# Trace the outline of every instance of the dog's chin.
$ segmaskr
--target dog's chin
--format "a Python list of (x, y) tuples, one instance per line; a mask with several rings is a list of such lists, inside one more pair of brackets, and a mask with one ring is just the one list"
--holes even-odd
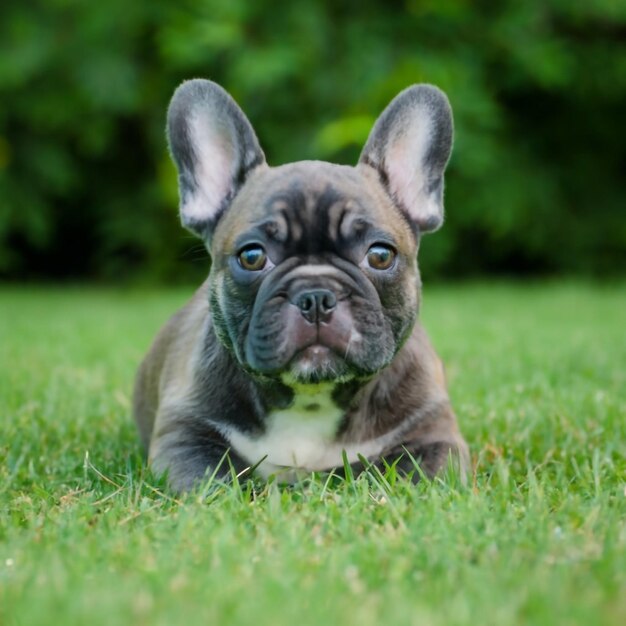
[(318, 384), (328, 382), (344, 382), (352, 377), (346, 361), (326, 346), (315, 344), (297, 352), (290, 361), (283, 375), (283, 380), (303, 385)]

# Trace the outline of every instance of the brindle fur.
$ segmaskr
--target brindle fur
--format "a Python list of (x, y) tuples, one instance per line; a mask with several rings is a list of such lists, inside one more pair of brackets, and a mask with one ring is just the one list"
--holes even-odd
[[(385, 448), (369, 461), (382, 465), (400, 459), (397, 468), (418, 478), (411, 456), (416, 458), (425, 474), (433, 477), (453, 454), (464, 474), (470, 458), (448, 398), (442, 365), (418, 320), (420, 280), (416, 257), (421, 231), (437, 228), (436, 215), (421, 216), (406, 208), (397, 196), (407, 191), (387, 179), (385, 155), (394, 153), (393, 138), (398, 135), (389, 109), (405, 123), (416, 102), (426, 102), (442, 130), (425, 155), (425, 187), (441, 210), (442, 176), (451, 144), (451, 121), (445, 100), (429, 87), (424, 93), (408, 90), (382, 115), (356, 168), (320, 162), (302, 162), (269, 169), (246, 117), (220, 88), (207, 81), (192, 81), (180, 89), (170, 109), (170, 144), (179, 169), (183, 220), (186, 226), (204, 238), (213, 260), (210, 275), (188, 304), (166, 323), (139, 369), (135, 387), (134, 412), (142, 442), (156, 473), (166, 473), (173, 490), (186, 490), (214, 471), (224, 478), (233, 470), (243, 474), (253, 465), (228, 443), (233, 430), (252, 439), (263, 436), (269, 415), (293, 405), (295, 389), (284, 376), (294, 349), (284, 338), (286, 314), (293, 312), (285, 294), (301, 285), (327, 288), (346, 293), (345, 314), (362, 336), (359, 346), (347, 345), (331, 398), (343, 416), (337, 425), (334, 443), (348, 447), (385, 437)], [(189, 138), (193, 135), (185, 117), (190, 107), (207, 107), (222, 119), (217, 130), (232, 126), (231, 147), (233, 180), (223, 185), (226, 195), (203, 220), (198, 217), (198, 204), (186, 213), (185, 202), (194, 202), (199, 188), (209, 199), (213, 188), (203, 189), (197, 162), (201, 150)], [(241, 245), (252, 238), (262, 240), (277, 268), (257, 277), (234, 278), (233, 262)], [(357, 268), (369, 245), (380, 237), (391, 239), (399, 255), (393, 280)], [(328, 268), (318, 277), (316, 267)]]
[[(190, 302), (169, 321), (159, 334), (139, 371), (136, 383), (134, 410), (143, 443), (154, 471), (158, 473), (169, 471), (169, 482), (175, 490), (186, 490), (221, 463), (219, 475), (225, 478), (230, 472), (229, 461), (239, 473), (250, 466), (234, 452), (212, 424), (214, 420), (224, 420), (253, 431), (262, 431), (264, 413), (269, 405), (288, 406), (292, 392), (278, 382), (273, 386), (256, 384), (240, 369), (212, 331), (210, 309), (207, 296), (209, 285), (208, 279), (196, 293)], [(359, 442), (374, 438), (401, 425), (397, 441), (383, 456), (389, 465), (402, 456), (399, 467), (409, 473), (414, 469), (410, 454), (418, 459), (425, 474), (433, 477), (447, 462), (449, 450), (459, 456), (462, 472), (467, 468), (469, 459), (467, 446), (459, 432), (446, 389), (443, 367), (419, 321), (391, 365), (355, 393), (348, 404), (338, 440), (344, 442)]]

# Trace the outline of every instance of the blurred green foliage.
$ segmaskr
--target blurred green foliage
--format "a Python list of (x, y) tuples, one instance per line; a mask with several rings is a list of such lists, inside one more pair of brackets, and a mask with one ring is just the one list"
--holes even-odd
[(175, 174), (166, 151), (163, 128), (167, 103), (176, 85), (185, 78), (206, 77), (216, 80), (232, 93), (252, 120), (271, 165), (310, 157), (354, 164), (376, 115), (398, 91), (415, 82), (433, 82), (448, 92), (456, 117), (456, 144), (447, 179), (447, 222), (443, 230), (423, 242), (422, 269), (431, 274), (578, 272), (613, 273), (624, 269), (626, 238), (624, 187), (626, 128), (622, 117), (626, 98), (626, 1), (535, 0), (494, 2), (461, 0), (356, 1), (238, 0), (112, 0), (102, 3), (85, 0), (2, 0), (0, 16), (0, 277), (72, 277), (184, 279), (205, 274), (208, 264), (199, 244), (177, 226)]

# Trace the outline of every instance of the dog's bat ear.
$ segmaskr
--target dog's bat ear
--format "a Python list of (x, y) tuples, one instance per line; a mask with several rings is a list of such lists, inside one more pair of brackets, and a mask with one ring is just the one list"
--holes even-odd
[(265, 163), (265, 157), (254, 131), (246, 116), (228, 93), (213, 81), (200, 79), (185, 81), (177, 88), (170, 103), (167, 118), (167, 134), (170, 150), (178, 171), (181, 221), (185, 227), (204, 239), (208, 246), (217, 222), (253, 169)]
[(433, 85), (419, 84), (408, 88), (395, 97), (376, 121), (358, 162), (373, 167), (378, 171), (381, 181), (394, 202), (421, 232), (435, 231), (443, 223), (443, 175), (451, 152), (453, 136), (453, 122), (450, 104), (445, 94)]

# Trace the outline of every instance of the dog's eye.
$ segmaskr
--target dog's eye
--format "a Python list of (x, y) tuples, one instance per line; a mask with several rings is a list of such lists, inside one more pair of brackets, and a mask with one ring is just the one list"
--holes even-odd
[(238, 258), (239, 263), (243, 269), (250, 271), (260, 271), (265, 267), (267, 260), (267, 255), (261, 246), (251, 246), (246, 248), (245, 248), (239, 253)]
[(369, 248), (367, 255), (367, 261), (370, 267), (377, 270), (386, 270), (391, 268), (394, 262), (396, 255), (396, 253), (394, 249), (386, 245), (380, 244), (375, 244)]

